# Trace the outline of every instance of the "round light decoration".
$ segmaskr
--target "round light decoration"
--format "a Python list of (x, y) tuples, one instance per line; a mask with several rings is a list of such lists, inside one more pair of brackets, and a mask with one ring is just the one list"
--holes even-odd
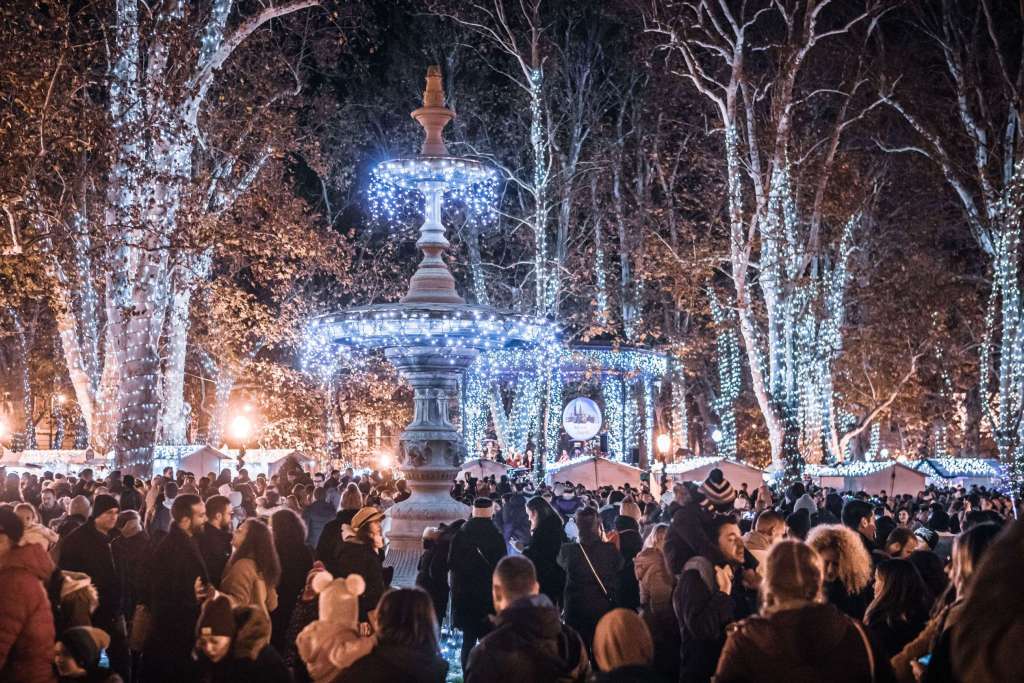
[(594, 438), (599, 433), (602, 423), (602, 415), (600, 409), (596, 403), (590, 399), (583, 397), (576, 397), (565, 406), (562, 418), (563, 428), (572, 439), (579, 441), (584, 441)]

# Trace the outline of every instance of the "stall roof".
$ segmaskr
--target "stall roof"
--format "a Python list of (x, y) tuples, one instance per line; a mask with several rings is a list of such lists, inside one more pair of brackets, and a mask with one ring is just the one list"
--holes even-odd
[(575, 484), (580, 484), (589, 489), (607, 485), (618, 487), (628, 483), (635, 488), (640, 488), (642, 470), (627, 464), (601, 457), (584, 457), (570, 460), (566, 462), (548, 465), (545, 478), (549, 485), (555, 482), (571, 482)]
[(959, 457), (950, 457), (946, 458), (929, 458), (920, 460), (914, 464), (914, 469), (925, 472), (929, 476), (934, 475), (945, 479), (962, 478), (999, 478), (1001, 474), (1001, 467), (999, 461), (995, 459)]

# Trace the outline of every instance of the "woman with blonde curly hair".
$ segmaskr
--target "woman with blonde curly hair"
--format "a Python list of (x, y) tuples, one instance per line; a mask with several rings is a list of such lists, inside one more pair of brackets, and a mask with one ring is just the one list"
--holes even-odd
[(772, 547), (765, 561), (761, 614), (730, 625), (727, 630), (727, 639), (719, 660), (714, 680), (718, 683), (757, 681), (764, 683), (804, 681), (827, 681), (831, 683), (890, 680), (892, 674), (885, 655), (872, 643), (859, 623), (823, 601), (822, 590), (825, 571), (822, 559), (812, 547), (799, 541), (783, 540)]
[(820, 555), (824, 570), (824, 589), (826, 600), (848, 615), (858, 620), (862, 619), (873, 597), (871, 586), (872, 570), (871, 559), (857, 532), (842, 525), (823, 525), (813, 528), (806, 541)]

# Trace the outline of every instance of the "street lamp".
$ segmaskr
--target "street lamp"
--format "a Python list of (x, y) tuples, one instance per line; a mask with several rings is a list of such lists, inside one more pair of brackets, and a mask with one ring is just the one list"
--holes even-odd
[(240, 442), (239, 454), (237, 458), (237, 469), (240, 470), (245, 466), (246, 443), (252, 432), (252, 424), (250, 420), (243, 415), (239, 415), (232, 421), (230, 429), (233, 437)]
[(663, 459), (664, 460), (671, 448), (671, 437), (666, 433), (661, 433), (656, 439), (656, 445), (658, 450), (661, 454)]
[(723, 438), (723, 434), (721, 430), (715, 427), (711, 434), (711, 438), (713, 442), (717, 444), (721, 442)]

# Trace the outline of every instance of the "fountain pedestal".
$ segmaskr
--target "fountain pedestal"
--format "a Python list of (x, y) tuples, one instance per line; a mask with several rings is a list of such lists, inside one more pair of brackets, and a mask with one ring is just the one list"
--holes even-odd
[(390, 521), (388, 564), (395, 566), (395, 584), (400, 585), (413, 585), (417, 563), (422, 550), (422, 534), (426, 527), (468, 518), (471, 509), (450, 496), (450, 487), (465, 456), (465, 446), (460, 432), (449, 420), (448, 411), (452, 401), (457, 398), (458, 378), (476, 358), (477, 352), (473, 350), (440, 353), (436, 347), (388, 349), (385, 355), (414, 390), (414, 418), (400, 435), (400, 445), (396, 460), (409, 485), (411, 496), (387, 510)]

